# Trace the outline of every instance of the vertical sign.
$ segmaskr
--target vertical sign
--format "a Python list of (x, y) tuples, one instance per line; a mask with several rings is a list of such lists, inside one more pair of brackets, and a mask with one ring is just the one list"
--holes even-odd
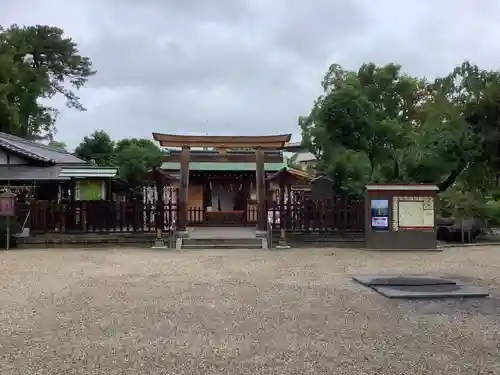
[(15, 200), (16, 196), (14, 194), (10, 195), (12, 193), (3, 193), (1, 194), (0, 195), (0, 216), (5, 216), (9, 217), (15, 215)]

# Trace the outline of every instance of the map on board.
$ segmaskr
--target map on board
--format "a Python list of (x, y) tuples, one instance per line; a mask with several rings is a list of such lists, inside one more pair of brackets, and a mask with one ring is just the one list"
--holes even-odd
[(404, 228), (430, 228), (434, 227), (434, 209), (432, 200), (430, 201), (417, 201), (414, 200), (410, 201), (398, 201), (398, 215), (399, 227)]

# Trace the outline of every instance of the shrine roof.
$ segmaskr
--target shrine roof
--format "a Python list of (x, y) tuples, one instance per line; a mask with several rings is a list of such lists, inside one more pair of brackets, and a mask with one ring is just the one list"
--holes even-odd
[(291, 140), (291, 134), (285, 134), (261, 136), (210, 136), (188, 135), (153, 133), (153, 137), (155, 141), (159, 142), (162, 147), (218, 147), (235, 149), (236, 148), (253, 148), (257, 147), (267, 149), (281, 149)]
[(298, 179), (306, 181), (310, 181), (314, 178), (306, 172), (302, 170), (296, 168), (285, 166), (272, 175), (267, 179), (271, 181), (278, 180), (281, 178), (286, 178), (289, 176)]

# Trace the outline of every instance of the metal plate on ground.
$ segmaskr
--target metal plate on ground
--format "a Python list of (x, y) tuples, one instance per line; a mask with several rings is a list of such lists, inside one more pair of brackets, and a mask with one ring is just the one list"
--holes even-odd
[(454, 285), (457, 283), (450, 279), (446, 279), (437, 277), (417, 276), (386, 276), (381, 275), (369, 276), (363, 275), (365, 276), (355, 276), (351, 278), (364, 286), (415, 286), (438, 285)]
[(372, 288), (379, 293), (388, 298), (422, 299), (451, 298), (470, 297), (483, 298), (490, 295), (483, 289), (473, 286), (449, 285), (445, 285), (440, 285), (403, 286), (373, 286)]

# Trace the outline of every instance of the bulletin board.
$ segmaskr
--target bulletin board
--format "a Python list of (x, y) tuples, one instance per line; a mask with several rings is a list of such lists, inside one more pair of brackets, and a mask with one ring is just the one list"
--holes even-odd
[(433, 229), (435, 224), (434, 213), (434, 201), (432, 197), (395, 197), (394, 207), (396, 212), (394, 213), (397, 220), (397, 227), (392, 229), (400, 230), (411, 229), (419, 230), (418, 229)]
[(101, 181), (95, 180), (83, 180), (79, 182), (79, 199), (85, 201), (98, 200), (102, 199)]

